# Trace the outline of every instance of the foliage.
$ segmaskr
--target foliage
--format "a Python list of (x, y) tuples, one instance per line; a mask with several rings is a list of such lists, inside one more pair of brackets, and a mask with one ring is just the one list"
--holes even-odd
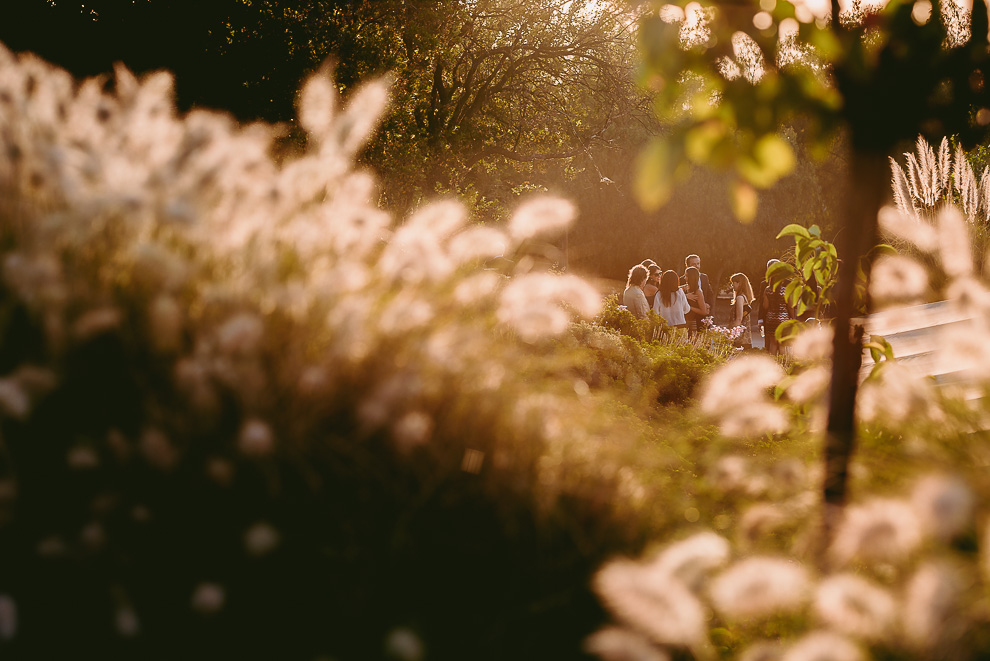
[[(35, 8), (7, 21), (9, 33), (0, 34), (19, 48), (36, 50), (78, 73), (106, 73), (117, 60), (140, 72), (163, 66), (177, 73), (181, 107), (209, 105), (230, 110), (242, 119), (286, 122), (297, 141), (305, 134), (294, 125), (296, 91), (303, 79), (326, 63), (333, 67), (338, 89), (346, 95), (370, 79), (389, 76), (392, 101), (377, 133), (365, 147), (361, 160), (379, 172), (385, 201), (401, 215), (441, 193), (473, 200), (473, 209), (485, 218), (504, 219), (527, 185), (544, 191), (568, 177), (570, 163), (596, 146), (610, 144), (632, 126), (650, 121), (644, 100), (633, 85), (633, 14), (623, 3), (604, 2), (536, 3), (514, 0), (439, 2), (435, 0), (335, 0), (182, 2), (94, 0), (85, 4), (90, 17), (71, 16), (71, 3), (28, 0)], [(74, 48), (66, 51), (41, 25), (55, 25), (57, 18), (72, 23), (79, 36), (70, 43), (95, 42), (100, 46), (80, 61)], [(135, 36), (149, 33), (157, 36), (145, 41)]]
[(979, 71), (988, 56), (977, 42), (984, 40), (985, 12), (975, 17), (974, 39), (967, 45), (969, 16), (953, 16), (953, 20), (913, 18), (914, 2), (893, 2), (876, 11), (857, 2), (842, 18), (813, 14), (810, 8), (783, 1), (768, 9), (726, 3), (680, 11), (662, 10), (645, 18), (641, 30), (646, 64), (643, 81), (657, 96), (656, 109), (670, 118), (674, 126), (645, 152), (639, 192), (644, 203), (656, 206), (669, 199), (672, 183), (683, 170), (683, 163), (707, 164), (734, 172), (736, 180), (731, 192), (736, 216), (749, 221), (756, 212), (756, 188), (769, 188), (795, 166), (794, 148), (779, 132), (794, 121), (805, 125), (811, 143), (824, 147), (840, 126), (852, 127), (853, 147), (881, 153), (923, 125), (946, 133), (959, 132), (968, 143), (983, 130), (970, 124), (971, 112), (987, 105), (983, 87), (964, 82), (968, 72)]
[(670, 405), (682, 406), (692, 402), (700, 383), (713, 368), (733, 355), (734, 351), (731, 339), (714, 332), (705, 332), (689, 337), (684, 329), (671, 329), (661, 317), (651, 312), (647, 319), (638, 319), (619, 305), (617, 296), (611, 295), (606, 297), (601, 311), (591, 324), (584, 323), (576, 326), (571, 332), (581, 345), (591, 349), (592, 355), (585, 359), (584, 369), (590, 370), (588, 383), (594, 385), (613, 382), (623, 383), (634, 396), (629, 399), (647, 416), (652, 416), (657, 410)]
[[(981, 658), (986, 656), (990, 637), (984, 602), (990, 543), (984, 524), (990, 511), (990, 482), (982, 465), (990, 444), (985, 418), (990, 387), (985, 349), (990, 332), (987, 326), (987, 282), (978, 280), (969, 264), (958, 270), (959, 254), (969, 252), (966, 224), (960, 211), (948, 207), (936, 219), (940, 240), (933, 243), (897, 214), (886, 213), (880, 218), (886, 231), (926, 254), (932, 254), (946, 271), (944, 292), (963, 319), (944, 328), (929, 363), (882, 361), (883, 342), (873, 345), (880, 367), (864, 386), (858, 409), (861, 445), (851, 470), (857, 496), (847, 507), (828, 546), (819, 555), (818, 488), (823, 473), (818, 450), (827, 412), (831, 328), (815, 327), (795, 338), (789, 374), (766, 356), (752, 355), (729, 361), (718, 369), (699, 394), (699, 407), (720, 423), (721, 433), (704, 441), (709, 453), (695, 459), (700, 469), (691, 487), (691, 522), (637, 558), (616, 557), (595, 578), (595, 588), (615, 622), (588, 639), (587, 648), (601, 658), (667, 658), (749, 658), (767, 653), (789, 658)], [(884, 285), (879, 282), (871, 295), (883, 299)], [(932, 378), (948, 372), (955, 377), (949, 381)]]

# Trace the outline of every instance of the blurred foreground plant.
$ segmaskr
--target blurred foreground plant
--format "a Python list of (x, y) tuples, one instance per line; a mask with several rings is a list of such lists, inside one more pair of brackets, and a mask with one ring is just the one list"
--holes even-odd
[[(299, 124), (310, 136), (306, 152), (277, 163), (271, 157), (273, 127), (236, 125), (226, 116), (204, 111), (174, 115), (171, 76), (161, 72), (139, 81), (121, 67), (113, 80), (75, 81), (62, 71), (0, 48), (0, 558), (0, 648), (2, 658), (56, 658), (80, 651), (102, 658), (462, 658), (466, 656), (529, 658), (578, 654), (575, 635), (601, 617), (585, 586), (592, 568), (609, 549), (634, 548), (658, 514), (646, 506), (652, 491), (626, 469), (625, 453), (640, 433), (637, 420), (618, 416), (609, 393), (584, 390), (541, 351), (569, 328), (575, 314), (591, 318), (601, 307), (597, 291), (576, 277), (536, 272), (527, 248), (567, 227), (576, 210), (562, 199), (532, 198), (502, 228), (470, 226), (460, 203), (429, 204), (398, 225), (375, 205), (375, 181), (352, 165), (388, 99), (384, 84), (370, 83), (341, 103), (326, 71), (308, 79), (299, 96)], [(482, 265), (499, 254), (515, 260), (510, 279)]]

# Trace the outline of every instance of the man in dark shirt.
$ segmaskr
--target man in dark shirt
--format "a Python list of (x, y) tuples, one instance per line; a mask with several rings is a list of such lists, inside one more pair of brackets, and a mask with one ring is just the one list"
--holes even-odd
[[(713, 314), (715, 302), (715, 295), (710, 284), (708, 275), (702, 271), (700, 267), (701, 261), (700, 257), (696, 254), (690, 254), (685, 259), (685, 268), (693, 266), (700, 271), (701, 289), (706, 303), (709, 309), (709, 314)], [(687, 284), (683, 273), (680, 278), (681, 285)]]

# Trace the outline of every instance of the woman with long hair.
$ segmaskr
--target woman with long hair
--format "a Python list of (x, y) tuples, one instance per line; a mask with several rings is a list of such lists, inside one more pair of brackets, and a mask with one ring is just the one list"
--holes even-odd
[(730, 279), (733, 290), (733, 298), (730, 305), (733, 312), (733, 320), (731, 327), (743, 326), (744, 330), (741, 335), (734, 340), (735, 345), (745, 348), (752, 348), (751, 321), (751, 312), (754, 296), (751, 284), (747, 276), (742, 273), (734, 273)]
[(641, 265), (635, 265), (629, 272), (625, 289), (623, 293), (623, 303), (629, 311), (638, 318), (645, 318), (648, 314), (650, 308), (642, 288), (646, 281), (648, 276), (648, 272), (647, 268)]
[(684, 292), (680, 287), (677, 274), (672, 270), (667, 270), (660, 277), (659, 290), (655, 298), (653, 309), (659, 315), (672, 327), (687, 327), (685, 315), (691, 309)]
[(686, 299), (689, 304), (689, 311), (686, 316), (686, 321), (688, 326), (689, 332), (693, 334), (699, 330), (700, 320), (709, 315), (709, 304), (705, 299), (701, 286), (700, 272), (698, 268), (691, 266), (686, 269), (684, 274), (685, 282), (684, 286)]

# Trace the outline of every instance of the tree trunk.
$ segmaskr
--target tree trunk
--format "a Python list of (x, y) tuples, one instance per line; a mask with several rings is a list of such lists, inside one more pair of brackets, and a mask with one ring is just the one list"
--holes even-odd
[[(862, 360), (862, 327), (853, 325), (851, 321), (856, 314), (856, 286), (858, 266), (862, 259), (877, 242), (877, 216), (883, 200), (887, 176), (886, 155), (853, 147), (850, 175), (851, 184), (844, 225), (836, 240), (840, 260), (836, 300), (837, 309), (834, 321), (833, 359), (828, 418), (824, 452), (825, 470), (823, 489), (823, 524), (822, 551), (830, 544), (836, 522), (847, 497), (849, 464), (855, 448), (855, 403)], [(862, 267), (869, 275), (869, 264), (864, 262)]]

